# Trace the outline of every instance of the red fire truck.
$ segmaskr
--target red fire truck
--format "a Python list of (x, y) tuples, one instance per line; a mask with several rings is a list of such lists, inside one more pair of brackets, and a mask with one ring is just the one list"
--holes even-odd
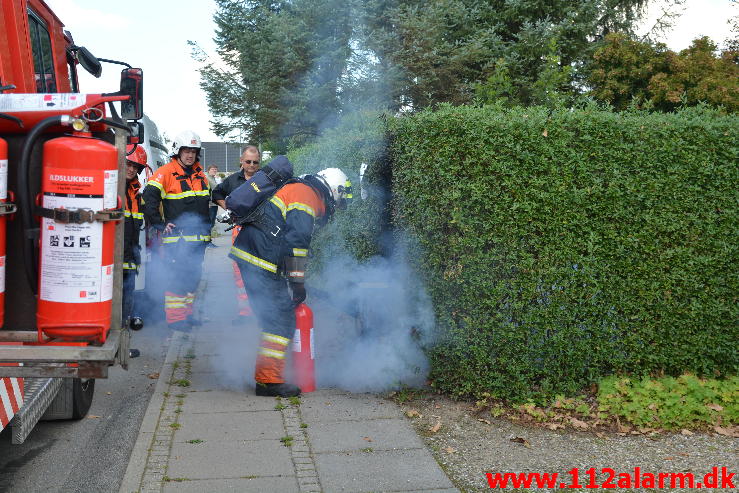
[[(118, 364), (127, 369), (129, 353), (127, 329), (121, 328), (121, 301), (123, 215), (121, 198), (125, 189), (125, 146), (144, 138), (137, 121), (142, 118), (142, 71), (123, 62), (95, 58), (85, 47), (77, 46), (61, 22), (43, 0), (0, 0), (0, 429), (12, 427), (12, 443), (22, 443), (39, 419), (79, 419), (86, 415), (92, 401), (95, 379), (107, 377), (108, 367)], [(80, 67), (99, 77), (102, 68), (101, 61), (122, 64), (121, 87), (108, 94), (80, 94), (77, 72)]]

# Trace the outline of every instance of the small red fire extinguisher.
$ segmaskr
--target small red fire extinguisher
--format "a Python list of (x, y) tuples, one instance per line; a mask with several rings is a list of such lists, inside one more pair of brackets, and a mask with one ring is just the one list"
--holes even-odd
[(315, 383), (313, 321), (313, 311), (304, 303), (302, 303), (295, 308), (296, 324), (296, 329), (293, 341), (293, 358), (292, 358), (296, 383), (303, 393), (313, 392), (316, 388)]
[(115, 222), (106, 219), (105, 212), (117, 207), (118, 161), (116, 146), (92, 137), (89, 133), (78, 132), (73, 135), (50, 140), (44, 144), (41, 195), (42, 218), (40, 244), (39, 279), (39, 298), (37, 312), (37, 321), (40, 341), (43, 336), (68, 340), (90, 340), (104, 342), (111, 323), (114, 262)]

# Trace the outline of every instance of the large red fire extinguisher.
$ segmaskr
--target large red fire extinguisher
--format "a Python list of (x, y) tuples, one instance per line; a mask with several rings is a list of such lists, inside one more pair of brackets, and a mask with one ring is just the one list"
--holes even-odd
[(4, 323), (4, 307), (5, 285), (6, 247), (6, 228), (7, 214), (13, 213), (16, 207), (12, 204), (8, 203), (7, 176), (8, 178), (8, 152), (7, 143), (4, 139), (0, 138), (0, 328)]
[(41, 195), (41, 223), (37, 323), (40, 340), (46, 337), (68, 340), (90, 340), (104, 342), (111, 323), (114, 260), (115, 226), (109, 211), (116, 208), (118, 175), (117, 150), (112, 144), (91, 137), (88, 133), (79, 132), (71, 136), (52, 139), (44, 144)]

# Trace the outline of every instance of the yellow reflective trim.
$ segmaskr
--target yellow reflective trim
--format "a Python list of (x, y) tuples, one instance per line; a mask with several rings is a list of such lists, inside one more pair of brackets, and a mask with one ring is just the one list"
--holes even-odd
[(263, 340), (286, 346), (289, 344), (289, 339), (287, 338), (276, 335), (275, 334), (263, 333), (262, 336), (262, 340)]
[(239, 258), (247, 262), (264, 269), (269, 271), (273, 273), (277, 273), (277, 266), (269, 262), (259, 258), (253, 255), (234, 246), (231, 247), (230, 253)]
[(149, 180), (146, 185), (151, 185), (159, 189), (160, 191), (160, 195), (163, 199), (164, 198), (166, 194), (164, 190), (163, 185), (158, 182), (153, 180)]
[(176, 194), (167, 194), (162, 197), (168, 200), (176, 200), (194, 196), (209, 196), (210, 194), (209, 190), (195, 191), (188, 191)]
[(182, 239), (188, 242), (197, 242), (199, 241), (208, 242), (211, 240), (211, 236), (207, 235), (181, 235), (179, 236), (171, 236), (163, 237), (162, 240), (163, 244), (175, 243), (181, 239)]
[(286, 216), (286, 211), (287, 211), (286, 207), (284, 203), (279, 197), (275, 196), (273, 196), (270, 200), (273, 204), (279, 208), (283, 217), (283, 220)]
[(285, 353), (280, 351), (277, 351), (272, 349), (264, 348), (260, 348), (259, 350), (259, 354), (268, 357), (276, 358), (277, 359), (284, 359), (285, 357)]
[(132, 217), (136, 219), (143, 219), (144, 217), (143, 213), (132, 213), (131, 211), (125, 210), (124, 212), (124, 216), (127, 217)]
[(308, 252), (308, 249), (293, 248), (293, 256), (298, 257), (303, 257), (307, 256)]
[(292, 210), (300, 210), (305, 212), (314, 217), (316, 216), (315, 212), (313, 208), (306, 204), (301, 203), (297, 202), (294, 202), (289, 205), (287, 209), (288, 212)]
[(127, 263), (123, 263), (123, 269), (126, 270), (136, 270), (138, 267), (138, 265), (134, 263), (130, 263), (126, 262)]

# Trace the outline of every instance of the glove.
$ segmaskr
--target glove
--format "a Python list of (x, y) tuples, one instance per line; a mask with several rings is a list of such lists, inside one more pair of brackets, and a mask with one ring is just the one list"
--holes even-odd
[(229, 224), (233, 223), (233, 214), (230, 210), (226, 210), (225, 212), (221, 214), (216, 217), (216, 220), (221, 223)]
[(292, 301), (296, 307), (303, 302), (306, 298), (306, 294), (305, 287), (304, 283), (293, 283), (289, 283), (292, 296)]

